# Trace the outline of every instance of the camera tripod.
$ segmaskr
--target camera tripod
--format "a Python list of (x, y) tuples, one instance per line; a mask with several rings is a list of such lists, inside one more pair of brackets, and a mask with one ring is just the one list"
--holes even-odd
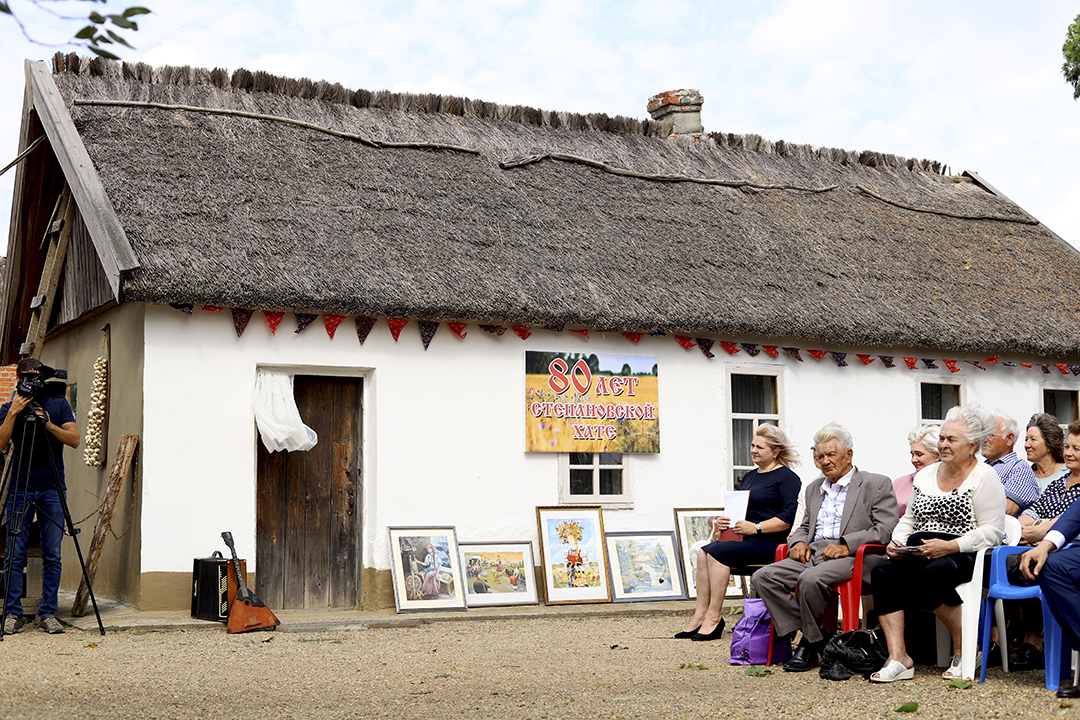
[[(15, 487), (0, 488), (0, 498), (4, 498), (3, 510), (8, 528), (6, 547), (3, 606), (0, 610), (0, 642), (4, 637), (4, 626), (7, 616), (7, 605), (6, 598), (15, 564), (14, 559), (15, 542), (24, 531), (24, 526), (36, 513), (40, 524), (51, 523), (72, 538), (101, 635), (105, 635), (104, 629), (77, 535), (80, 531), (74, 526), (51, 448), (47, 447), (44, 454), (48, 459), (49, 468), (64, 520), (62, 525), (41, 507), (28, 499), (31, 464), (34, 456), (35, 444), (39, 441), (38, 428), (46, 421), (37, 415), (42, 405), (32, 400), (17, 418), (17, 422), (25, 423), (20, 434), (18, 453), (13, 453), (10, 463), (18, 458), (19, 466), (9, 473), (7, 484)], [(48, 444), (49, 440), (46, 436), (42, 441)]]

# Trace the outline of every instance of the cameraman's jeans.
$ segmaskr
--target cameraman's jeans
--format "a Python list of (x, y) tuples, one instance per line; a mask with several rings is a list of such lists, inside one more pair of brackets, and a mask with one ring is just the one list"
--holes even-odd
[(38, 618), (55, 615), (58, 609), (58, 591), (61, 574), (61, 549), (63, 536), (64, 518), (60, 499), (55, 489), (14, 494), (10, 497), (6, 508), (5, 517), (11, 522), (13, 509), (27, 508), (23, 519), (21, 533), (13, 538), (6, 536), (4, 542), (13, 539), (15, 564), (9, 575), (8, 562), (4, 566), (5, 578), (10, 577), (10, 585), (7, 592), (6, 607), (8, 615), (21, 616), (23, 611), (21, 600), (23, 593), (23, 569), (26, 561), (29, 532), (33, 511), (37, 512), (41, 541), (41, 553), (43, 564), (43, 586)]

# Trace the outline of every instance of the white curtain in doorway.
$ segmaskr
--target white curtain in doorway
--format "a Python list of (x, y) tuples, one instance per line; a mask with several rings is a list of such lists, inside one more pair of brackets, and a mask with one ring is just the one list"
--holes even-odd
[(284, 371), (260, 369), (257, 373), (253, 395), (253, 406), (258, 428), (264, 445), (271, 452), (284, 451), (308, 451), (317, 444), (318, 438), (316, 432), (302, 422), (295, 400), (292, 375)]

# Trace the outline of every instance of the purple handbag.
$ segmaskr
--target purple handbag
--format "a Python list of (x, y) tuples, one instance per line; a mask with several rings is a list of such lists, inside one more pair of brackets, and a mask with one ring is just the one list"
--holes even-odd
[[(772, 631), (771, 618), (762, 599), (744, 599), (742, 617), (734, 627), (730, 651), (730, 665), (765, 665), (768, 661), (769, 642)], [(781, 640), (774, 643), (772, 662), (783, 662), (790, 658), (791, 650), (788, 642)]]

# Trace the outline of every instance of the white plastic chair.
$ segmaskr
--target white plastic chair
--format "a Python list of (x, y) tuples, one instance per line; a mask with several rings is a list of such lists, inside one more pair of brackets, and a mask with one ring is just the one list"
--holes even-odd
[[(963, 679), (970, 681), (976, 679), (980, 611), (982, 599), (984, 576), (984, 556), (989, 550), (976, 553), (975, 564), (971, 581), (958, 585), (956, 590), (962, 601), (962, 626), (961, 671)], [(937, 626), (937, 658), (939, 667), (948, 667), (951, 662), (951, 635), (943, 623), (938, 619)], [(1001, 544), (1016, 546), (1019, 542), (1022, 534), (1019, 519), (1007, 514), (1004, 519), (1005, 535)], [(995, 618), (1000, 638), (1005, 638), (1005, 617), (1001, 602), (995, 604)], [(1002, 650), (1003, 670), (1008, 671), (1006, 652)]]

